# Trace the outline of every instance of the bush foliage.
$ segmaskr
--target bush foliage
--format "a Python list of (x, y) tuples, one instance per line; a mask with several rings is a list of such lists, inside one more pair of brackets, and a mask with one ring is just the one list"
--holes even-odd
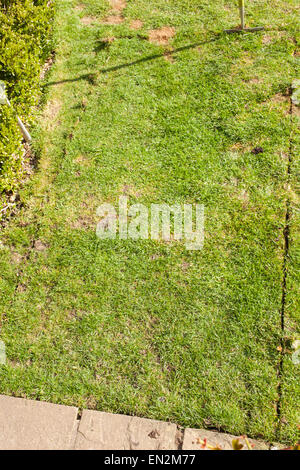
[[(37, 103), (40, 91), (40, 75), (41, 67), (51, 50), (51, 41), (50, 36), (53, 14), (53, 4), (47, 0), (0, 0), (0, 79), (6, 83), (6, 91), (14, 109), (19, 115), (23, 121), (30, 125), (33, 121), (34, 108)], [(1, 194), (6, 191), (15, 190), (22, 175), (22, 156), (24, 152), (22, 146), (22, 136), (18, 128), (14, 112), (7, 105), (1, 105), (0, 110), (0, 209), (1, 207)]]

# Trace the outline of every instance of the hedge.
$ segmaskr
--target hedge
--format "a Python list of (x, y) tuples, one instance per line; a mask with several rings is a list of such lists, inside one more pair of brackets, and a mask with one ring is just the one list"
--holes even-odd
[[(53, 3), (46, 0), (0, 0), (0, 80), (5, 82), (8, 96), (15, 110), (28, 126), (34, 122), (34, 114), (40, 93), (40, 76), (41, 68), (51, 50), (51, 28), (54, 10)], [(23, 160), (24, 148), (22, 144), (22, 136), (17, 125), (15, 116), (11, 108), (5, 105), (0, 105), (0, 210), (4, 193), (16, 190), (23, 173)]]

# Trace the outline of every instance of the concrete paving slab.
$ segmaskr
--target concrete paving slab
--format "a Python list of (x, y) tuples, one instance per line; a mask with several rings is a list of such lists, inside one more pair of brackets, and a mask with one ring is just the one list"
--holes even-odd
[[(220, 446), (224, 450), (232, 450), (232, 440), (237, 438), (237, 436), (221, 433), (214, 431), (210, 431), (202, 429), (191, 429), (189, 428), (184, 430), (183, 445), (182, 450), (210, 450), (208, 449), (202, 449), (200, 444), (198, 440), (204, 441), (205, 438), (208, 444), (212, 446)], [(251, 439), (248, 441), (255, 446), (254, 448), (258, 450), (268, 450), (268, 447), (265, 443)], [(247, 450), (247, 448), (244, 441), (240, 441), (244, 444), (243, 450)]]
[[(205, 438), (210, 446), (220, 446), (225, 450), (232, 450), (232, 440), (237, 436), (201, 429), (188, 429), (179, 431), (175, 424), (148, 419), (88, 410), (83, 411), (81, 420), (77, 420), (78, 408), (10, 397), (0, 395), (0, 450), (21, 449), (48, 450), (64, 449), (105, 450), (175, 450), (179, 448), (183, 436), (182, 450), (202, 450), (200, 440), (204, 442)], [(257, 450), (268, 450), (269, 445), (260, 441), (249, 439)]]
[(176, 436), (177, 428), (175, 424), (168, 423), (147, 419), (115, 414), (94, 411), (84, 410), (82, 416), (79, 426), (75, 447), (75, 449), (82, 450), (160, 450), (176, 450)]
[(0, 395), (0, 450), (49, 450), (70, 449), (74, 444), (74, 432), (78, 410), (74, 407), (50, 404), (50, 403), (28, 400)]

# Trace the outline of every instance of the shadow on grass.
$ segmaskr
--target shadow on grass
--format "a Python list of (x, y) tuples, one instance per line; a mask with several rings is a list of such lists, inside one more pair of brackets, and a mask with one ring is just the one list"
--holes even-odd
[[(128, 67), (160, 58), (165, 56), (165, 51), (164, 53), (155, 54), (133, 61), (100, 70), (102, 74), (111, 72), (116, 71)], [(97, 77), (97, 73), (88, 73), (75, 78), (67, 79), (59, 81), (54, 82), (50, 82), (44, 85), (45, 88), (51, 86), (57, 85), (65, 83), (76, 82), (82, 80), (86, 80), (92, 84), (95, 80), (96, 75)], [(195, 48), (199, 46), (217, 41), (221, 37), (223, 36), (223, 33), (217, 33), (214, 37), (206, 41), (199, 42), (180, 47), (167, 52), (171, 55), (187, 50)], [(102, 45), (101, 49), (104, 47)]]

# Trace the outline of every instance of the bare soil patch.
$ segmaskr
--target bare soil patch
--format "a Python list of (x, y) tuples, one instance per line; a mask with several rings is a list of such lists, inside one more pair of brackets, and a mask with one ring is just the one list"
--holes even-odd
[(272, 102), (279, 103), (285, 103), (289, 102), (289, 96), (285, 96), (284, 94), (278, 93), (274, 95), (271, 99)]
[(60, 123), (58, 119), (58, 116), (60, 112), (61, 108), (61, 104), (60, 100), (56, 99), (50, 100), (46, 107), (44, 112), (45, 120), (47, 126), (50, 131), (53, 131), (57, 125), (61, 124)]
[(164, 56), (165, 60), (171, 63), (174, 63), (175, 60), (174, 59), (172, 51), (169, 51), (165, 53)]
[(278, 93), (274, 95), (268, 100), (263, 103), (265, 105), (275, 109), (280, 110), (286, 115), (290, 114), (290, 99), (288, 95), (285, 95), (281, 93)]
[(80, 4), (74, 7), (75, 11), (82, 12), (85, 8), (84, 4)]
[(13, 263), (18, 264), (20, 264), (21, 263), (23, 259), (22, 255), (18, 254), (20, 253), (14, 252), (13, 252), (11, 256)]
[(102, 22), (104, 24), (110, 25), (114, 25), (121, 24), (124, 20), (124, 18), (120, 16), (114, 15), (113, 15), (105, 18)]
[(237, 196), (238, 199), (243, 202), (246, 203), (249, 201), (249, 195), (247, 191), (243, 189)]
[(181, 267), (183, 272), (187, 272), (189, 269), (191, 265), (192, 264), (185, 261), (181, 264)]
[(162, 28), (149, 31), (149, 41), (154, 44), (161, 45), (168, 45), (169, 41), (174, 37), (175, 33), (175, 28), (171, 27), (162, 27)]
[(51, 55), (46, 61), (40, 73), (40, 80), (43, 80), (53, 64), (54, 60), (54, 53), (51, 54)]
[(141, 196), (141, 192), (137, 191), (135, 187), (131, 185), (125, 184), (122, 188), (121, 193), (123, 193), (125, 195), (135, 197), (137, 198)]
[(249, 82), (247, 83), (256, 84), (260, 83), (261, 80), (256, 77), (253, 78), (247, 81)]
[(74, 229), (81, 229), (85, 230), (95, 227), (96, 219), (91, 217), (85, 216), (81, 217), (79, 217), (76, 221), (71, 224), (71, 227)]
[(34, 249), (37, 251), (41, 252), (46, 250), (47, 248), (47, 246), (40, 240), (36, 240), (34, 243)]
[(116, 37), (112, 36), (110, 37), (104, 38), (102, 39), (103, 43), (109, 44), (113, 43), (116, 39)]
[(120, 12), (124, 9), (126, 8), (126, 0), (110, 0), (110, 4), (112, 9), (112, 11), (116, 11)]
[(111, 15), (105, 18), (102, 22), (103, 24), (114, 25), (121, 24), (124, 20), (124, 19), (121, 14), (122, 12), (126, 7), (126, 0), (109, 0), (109, 1), (111, 8), (111, 12), (110, 10)]
[(55, 99), (56, 100), (49, 101), (45, 111), (46, 118), (47, 118), (50, 120), (55, 120), (58, 115), (60, 111), (61, 107), (61, 103), (60, 101)]
[(17, 289), (18, 292), (25, 292), (27, 288), (24, 284), (18, 284)]
[(97, 21), (97, 18), (90, 16), (83, 16), (80, 20), (82, 24), (86, 25), (87, 26), (88, 26)]
[(297, 118), (300, 118), (300, 107), (298, 106), (293, 106), (293, 115), (297, 116)]
[(81, 154), (79, 155), (74, 159), (74, 163), (75, 163), (81, 166), (89, 166), (90, 164), (90, 162), (88, 158), (84, 155)]
[(269, 35), (264, 35), (262, 39), (262, 43), (265, 44), (270, 44), (272, 41), (272, 37)]
[(142, 21), (137, 19), (138, 20), (135, 20), (131, 21), (130, 25), (130, 29), (133, 30), (138, 30), (142, 28), (143, 24), (143, 22)]

